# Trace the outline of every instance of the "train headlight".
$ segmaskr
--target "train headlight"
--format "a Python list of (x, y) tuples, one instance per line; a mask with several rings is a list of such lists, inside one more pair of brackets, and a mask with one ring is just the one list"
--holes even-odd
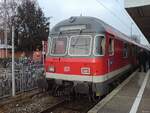
[(53, 66), (49, 66), (48, 69), (49, 72), (55, 72), (55, 67)]
[(89, 75), (90, 73), (90, 68), (88, 67), (82, 67), (81, 70), (81, 74), (84, 74)]

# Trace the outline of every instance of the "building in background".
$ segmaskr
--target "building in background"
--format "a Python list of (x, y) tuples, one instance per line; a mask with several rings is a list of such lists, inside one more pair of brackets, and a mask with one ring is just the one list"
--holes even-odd
[(4, 44), (4, 30), (2, 29), (0, 29), (0, 44)]
[(0, 58), (6, 58), (6, 47), (8, 49), (7, 53), (8, 57), (11, 57), (11, 46), (9, 45), (4, 44), (5, 40), (4, 35), (4, 30), (2, 29), (0, 29)]

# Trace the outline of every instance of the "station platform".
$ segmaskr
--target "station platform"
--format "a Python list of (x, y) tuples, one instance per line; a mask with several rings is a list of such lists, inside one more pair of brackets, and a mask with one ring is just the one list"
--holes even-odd
[(136, 71), (121, 84), (108, 95), (94, 107), (87, 113), (150, 113), (150, 76), (150, 70), (148, 70), (147, 73), (141, 72)]

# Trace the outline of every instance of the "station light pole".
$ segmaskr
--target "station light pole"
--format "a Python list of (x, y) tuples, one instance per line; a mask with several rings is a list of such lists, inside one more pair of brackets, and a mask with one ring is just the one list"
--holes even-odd
[(46, 42), (42, 41), (42, 61), (44, 67), (45, 54), (45, 43)]
[[(14, 52), (15, 54), (14, 47), (15, 45), (14, 44), (15, 30), (15, 21), (18, 17), (14, 14), (16, 14), (14, 6), (12, 5), (13, 8), (12, 15), (13, 15), (12, 18), (13, 16), (12, 21), (12, 29), (11, 27), (12, 31), (12, 96), (15, 96), (16, 95), (16, 91), (15, 80), (15, 57)], [(14, 4), (14, 0), (12, 0), (12, 4), (13, 4)]]
[(131, 21), (131, 40), (133, 40), (133, 23)]
[(53, 17), (54, 16), (50, 16), (49, 19), (49, 34), (51, 30), (51, 21), (50, 21)]
[(14, 24), (12, 27), (12, 96), (15, 96), (15, 77), (14, 64), (14, 34), (15, 36), (14, 32), (15, 28), (14, 30)]

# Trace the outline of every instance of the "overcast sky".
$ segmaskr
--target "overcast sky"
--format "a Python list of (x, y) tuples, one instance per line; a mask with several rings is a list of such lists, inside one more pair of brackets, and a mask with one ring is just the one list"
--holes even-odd
[[(86, 16), (92, 16), (100, 18), (102, 20), (112, 26), (121, 31), (127, 35), (131, 35), (130, 31), (131, 27), (132, 22), (132, 18), (131, 20), (125, 15), (127, 15), (125, 11), (123, 11), (124, 9), (124, 0), (38, 0), (40, 6), (43, 10), (46, 16), (50, 17), (52, 16), (51, 20), (50, 21), (51, 23), (51, 27), (55, 25), (58, 22), (71, 16), (81, 16), (79, 15)], [(133, 33), (134, 34), (143, 38), (144, 38), (143, 34), (140, 32), (138, 28), (136, 28), (136, 25), (133, 25), (133, 27), (135, 31), (132, 31)], [(142, 38), (142, 42), (143, 44), (148, 43), (147, 40), (143, 39)]]
[[(86, 9), (90, 8), (91, 10), (91, 12), (96, 12), (97, 7), (98, 7), (97, 1), (95, 0), (38, 0), (40, 6), (43, 10), (46, 16), (50, 17), (52, 16), (53, 18), (51, 20), (52, 26), (58, 22), (59, 21), (70, 17), (71, 16), (78, 16), (82, 14), (84, 16), (89, 16), (85, 14), (87, 14)], [(97, 5), (95, 5), (96, 3)]]
[[(68, 18), (72, 16), (80, 16), (80, 15), (84, 16), (101, 15), (99, 14), (103, 15), (102, 12), (105, 12), (103, 7), (102, 6), (98, 1), (99, 0), (38, 0), (38, 2), (40, 6), (43, 10), (46, 16), (51, 17), (52, 15), (51, 22), (52, 26), (58, 22), (64, 19)], [(112, 12), (114, 8), (115, 10), (114, 12), (116, 13), (116, 8), (118, 8), (118, 2), (123, 1), (125, 0), (105, 0), (104, 2), (105, 6), (107, 3), (107, 7), (112, 9), (110, 9)], [(117, 13), (121, 10), (117, 9), (118, 12)], [(117, 4), (117, 7), (113, 7), (116, 6)], [(114, 4), (115, 2), (115, 6)]]

